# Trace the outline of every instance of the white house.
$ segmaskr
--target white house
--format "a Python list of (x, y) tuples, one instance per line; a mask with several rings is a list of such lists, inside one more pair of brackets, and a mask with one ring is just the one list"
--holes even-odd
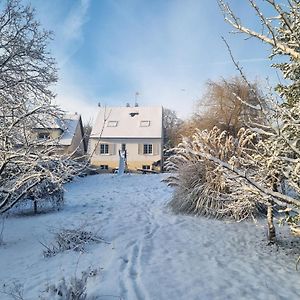
[(144, 169), (149, 170), (160, 170), (161, 168), (163, 145), (163, 135), (162, 120), (163, 110), (161, 106), (156, 107), (100, 107), (98, 113), (94, 126), (93, 126), (89, 142), (89, 150), (91, 157), (91, 164), (99, 167), (104, 170), (112, 170), (119, 167), (119, 151), (126, 151), (127, 168), (130, 170)]

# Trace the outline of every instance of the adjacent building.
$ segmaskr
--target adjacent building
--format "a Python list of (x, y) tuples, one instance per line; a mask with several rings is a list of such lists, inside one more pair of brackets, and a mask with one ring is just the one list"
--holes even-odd
[(91, 165), (97, 166), (101, 169), (110, 171), (118, 168), (119, 164), (119, 151), (124, 151), (126, 158), (126, 166), (128, 170), (137, 170), (141, 169), (148, 170), (161, 170), (163, 147), (163, 133), (162, 122), (163, 110), (161, 106), (156, 107), (100, 107), (90, 136), (89, 145), (89, 152), (91, 159)]
[(86, 144), (81, 116), (77, 114), (67, 114), (60, 118), (54, 118), (48, 121), (45, 121), (43, 124), (32, 129), (32, 138), (40, 141), (42, 145), (50, 147), (52, 152), (58, 154), (69, 154), (75, 157), (83, 156), (86, 152), (87, 148)]

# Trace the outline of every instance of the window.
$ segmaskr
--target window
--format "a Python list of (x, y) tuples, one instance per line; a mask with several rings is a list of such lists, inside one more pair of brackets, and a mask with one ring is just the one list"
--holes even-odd
[(153, 152), (153, 145), (151, 144), (144, 144), (143, 147), (143, 154), (152, 154)]
[(150, 121), (148, 120), (143, 120), (145, 121), (140, 121), (140, 127), (149, 127), (150, 125)]
[(100, 169), (103, 170), (108, 170), (108, 165), (100, 165)]
[(109, 145), (107, 144), (100, 144), (100, 154), (109, 154)]
[(49, 139), (50, 139), (50, 133), (46, 132), (42, 132), (38, 133), (38, 139), (42, 140)]
[(150, 165), (143, 165), (142, 168), (144, 170), (150, 170)]
[(107, 127), (117, 127), (118, 123), (118, 121), (109, 121), (107, 125)]

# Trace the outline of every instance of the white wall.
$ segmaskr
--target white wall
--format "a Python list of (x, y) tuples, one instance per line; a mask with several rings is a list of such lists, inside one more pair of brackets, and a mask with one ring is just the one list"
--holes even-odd
[[(99, 143), (106, 143), (110, 145), (110, 149), (114, 149), (109, 154), (100, 154), (100, 144), (97, 145), (98, 141), (95, 139), (90, 139), (89, 150), (90, 155), (93, 151), (94, 152), (92, 156), (91, 163), (98, 166), (108, 164), (112, 168), (117, 167), (119, 162), (119, 156), (118, 152), (121, 148), (122, 144), (126, 144), (127, 155), (127, 159), (128, 167), (133, 169), (141, 168), (144, 164), (150, 165), (155, 162), (161, 159), (162, 155), (162, 139), (101, 139)], [(153, 150), (157, 150), (156, 153), (150, 154), (139, 154), (139, 144), (153, 144)]]

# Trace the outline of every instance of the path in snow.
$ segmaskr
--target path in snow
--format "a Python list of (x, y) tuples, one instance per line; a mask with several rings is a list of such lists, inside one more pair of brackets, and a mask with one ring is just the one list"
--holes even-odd
[[(6, 226), (7, 245), (0, 249), (0, 278), (1, 282), (14, 278), (24, 283), (24, 293), (31, 299), (37, 299), (37, 295), (45, 283), (56, 281), (63, 275), (67, 277), (73, 275), (75, 269), (84, 270), (89, 266), (102, 268), (100, 276), (90, 279), (88, 286), (89, 295), (99, 299), (151, 299), (155, 300), (204, 299), (300, 299), (299, 274), (295, 270), (294, 256), (287, 256), (284, 251), (265, 246), (265, 228), (249, 223), (238, 224), (185, 216), (176, 216), (169, 212), (165, 205), (171, 198), (172, 190), (160, 181), (164, 175), (98, 175), (84, 178), (67, 185), (66, 208), (61, 212), (29, 218), (24, 217), (8, 219)], [(110, 244), (99, 244), (89, 247), (88, 252), (81, 255), (73, 252), (65, 253), (45, 260), (41, 255), (42, 247), (37, 241), (42, 238), (48, 239), (47, 226), (71, 227), (84, 222), (91, 223)]]
[(103, 216), (102, 231), (107, 239), (111, 240), (113, 244), (112, 252), (106, 255), (111, 257), (103, 264), (104, 270), (101, 290), (103, 294), (109, 294), (120, 295), (122, 299), (286, 299), (287, 295), (292, 299), (297, 299), (300, 295), (299, 279), (300, 274), (295, 272), (295, 263), (294, 258), (285, 256), (282, 252), (271, 254), (269, 247), (264, 247), (264, 228), (258, 227), (251, 223), (235, 224), (226, 223), (219, 221), (183, 216), (176, 216), (170, 213), (165, 206), (171, 196), (171, 189), (167, 188), (161, 181), (162, 176), (150, 175), (149, 176), (99, 177), (92, 180), (100, 180), (97, 193), (102, 196), (104, 208), (108, 210), (110, 214)]

